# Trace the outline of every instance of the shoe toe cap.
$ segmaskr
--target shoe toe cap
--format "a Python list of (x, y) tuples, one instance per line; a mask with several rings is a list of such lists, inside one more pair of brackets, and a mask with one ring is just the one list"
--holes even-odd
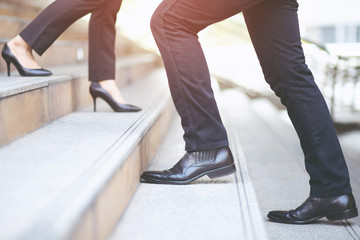
[(157, 171), (148, 171), (144, 172), (141, 176), (141, 180), (143, 181), (160, 180), (163, 178), (163, 172)]
[(288, 215), (288, 211), (270, 211), (267, 216), (270, 219), (286, 219)]

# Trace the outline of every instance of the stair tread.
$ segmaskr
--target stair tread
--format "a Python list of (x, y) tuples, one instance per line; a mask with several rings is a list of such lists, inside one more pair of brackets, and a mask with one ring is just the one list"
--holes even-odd
[[(197, 180), (192, 184), (183, 186), (148, 184), (141, 184), (110, 239), (165, 239), (187, 239), (191, 240), (200, 239), (267, 239), (267, 234), (270, 239), (302, 239), (352, 239), (360, 234), (360, 227), (354, 223), (353, 219), (336, 223), (323, 220), (304, 226), (274, 223), (267, 220), (266, 215), (270, 210), (279, 209), (292, 209), (300, 204), (308, 195), (308, 177), (304, 169), (302, 152), (295, 132), (274, 107), (263, 101), (251, 101), (242, 93), (237, 90), (225, 90), (217, 97), (220, 110), (230, 138), (230, 145), (235, 158), (239, 160), (237, 167), (241, 174), (236, 177), (232, 176), (212, 180), (207, 177)], [(157, 170), (170, 168), (182, 156), (184, 149), (184, 145), (181, 137), (182, 133), (179, 119), (177, 119), (171, 129), (150, 166), (150, 170)], [(236, 189), (236, 181), (241, 187)]]
[[(267, 239), (264, 224), (253, 189), (240, 144), (231, 133), (231, 147), (237, 168), (237, 172), (222, 178), (214, 179), (203, 177), (188, 185), (173, 185), (141, 184), (114, 232), (109, 240), (122, 239), (165, 239), (186, 239), (190, 240), (203, 239), (256, 239), (263, 240)], [(184, 144), (182, 138), (183, 133), (179, 117), (173, 123), (164, 141), (149, 168), (151, 170), (168, 169), (179, 160), (184, 153)], [(220, 93), (218, 100), (221, 112), (228, 111), (233, 107), (225, 97)], [(233, 130), (234, 118), (226, 114), (225, 119), (229, 132)]]
[[(0, 207), (1, 211), (0, 224), (3, 229), (0, 233), (0, 238), (25, 236), (26, 231), (32, 228), (33, 223), (44, 221), (44, 215), (50, 212), (55, 215), (59, 214), (65, 207), (71, 197), (85, 188), (90, 176), (96, 178), (96, 187), (102, 184), (115, 166), (120, 167), (122, 156), (118, 156), (117, 160), (108, 162), (104, 160), (104, 155), (111, 155), (114, 150), (118, 153), (127, 154), (134, 148), (146, 129), (151, 126), (151, 121), (169, 99), (164, 69), (154, 71), (145, 78), (121, 90), (131, 104), (142, 106), (143, 111), (136, 113), (114, 113), (107, 104), (98, 100), (98, 112), (93, 114), (91, 106), (63, 117), (44, 127), (0, 149)], [(101, 188), (93, 187), (86, 192), (90, 195)], [(113, 149), (115, 146), (121, 146), (121, 149)], [(79, 198), (84, 198), (84, 194)]]
[[(17, 72), (12, 72), (11, 77), (7, 77), (5, 72), (0, 73), (0, 98), (6, 97), (47, 86), (51, 83), (55, 83), (59, 82), (73, 80), (71, 79), (87, 76), (88, 72), (88, 68), (87, 63), (81, 63), (79, 64), (75, 64), (49, 67), (48, 69), (52, 71), (54, 75), (47, 77), (25, 77), (19, 76)], [(149, 53), (151, 54), (145, 53), (147, 54), (135, 54), (127, 56), (123, 56), (117, 60), (117, 68), (121, 68), (125, 67), (134, 66), (138, 64), (148, 63), (156, 60), (156, 55)]]
[(285, 112), (281, 112), (267, 100), (263, 99), (257, 100), (251, 100), (237, 91), (229, 90), (227, 92), (228, 96), (238, 107), (228, 114), (234, 115), (234, 123), (231, 127), (231, 132), (235, 132), (238, 137), (247, 160), (249, 170), (254, 188), (259, 201), (261, 213), (264, 219), (267, 232), (270, 239), (291, 239), (297, 236), (296, 239), (353, 239), (353, 234), (360, 234), (360, 228), (354, 223), (353, 219), (336, 223), (330, 222), (324, 219), (319, 220), (314, 224), (309, 224), (304, 226), (274, 223), (267, 220), (266, 216), (269, 211), (278, 209), (288, 210), (293, 209), (300, 205), (308, 196), (309, 192), (309, 177), (305, 170), (303, 159), (303, 155), (298, 138)]

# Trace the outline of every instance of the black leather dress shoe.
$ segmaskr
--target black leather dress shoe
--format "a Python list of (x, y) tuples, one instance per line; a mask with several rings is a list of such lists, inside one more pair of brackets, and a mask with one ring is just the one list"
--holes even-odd
[(323, 198), (309, 197), (304, 203), (294, 210), (286, 211), (270, 211), (268, 214), (268, 218), (273, 221), (282, 223), (297, 224), (304, 224), (309, 223), (321, 218), (325, 217), (331, 221), (339, 220), (343, 220), (351, 218), (358, 216), (358, 212), (354, 198), (352, 193), (335, 197)]
[(232, 153), (228, 147), (225, 147), (217, 149), (204, 151), (187, 152), (173, 168), (167, 170), (161, 171), (148, 171), (144, 172), (141, 176), (141, 182), (164, 184), (185, 184), (189, 183), (202, 176), (207, 175), (211, 178), (221, 177), (235, 172), (236, 170), (233, 159)]

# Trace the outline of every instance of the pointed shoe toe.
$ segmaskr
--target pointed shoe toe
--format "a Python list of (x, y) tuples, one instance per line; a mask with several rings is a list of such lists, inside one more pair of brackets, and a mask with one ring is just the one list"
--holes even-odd
[(141, 182), (165, 184), (188, 184), (197, 179), (206, 175), (211, 178), (215, 178), (224, 176), (235, 173), (236, 169), (231, 151), (228, 147), (222, 147), (222, 148), (200, 151), (188, 152), (170, 169), (162, 171), (148, 171), (144, 172), (141, 176)]
[(358, 212), (354, 198), (351, 192), (348, 194), (332, 197), (321, 198), (315, 197), (310, 197), (302, 204), (294, 210), (286, 211), (270, 211), (267, 216), (271, 220), (275, 222), (285, 223), (292, 224), (305, 224), (313, 222), (321, 218), (326, 217), (329, 221), (344, 220), (358, 216)]
[(121, 104), (123, 105), (122, 108), (119, 112), (138, 112), (142, 110), (143, 109), (139, 107), (131, 104)]
[(41, 77), (48, 76), (52, 75), (52, 72), (48, 70), (42, 68), (36, 69), (32, 69), (26, 68), (20, 64), (20, 63), (13, 53), (11, 51), (9, 47), (6, 42), (3, 48), (2, 52), (2, 56), (5, 61), (7, 65), (7, 73), (9, 77), (10, 75), (10, 65), (13, 64), (16, 68), (18, 72), (21, 76), (30, 77), (40, 76)]
[(94, 107), (94, 112), (96, 112), (96, 100), (98, 97), (102, 99), (112, 108), (114, 112), (137, 112), (142, 110), (141, 108), (130, 104), (122, 104), (114, 100), (110, 93), (106, 90), (97, 82), (92, 82), (89, 89), (91, 95), (93, 99)]
[(164, 176), (163, 171), (147, 171), (143, 173), (140, 178), (140, 182), (155, 183), (156, 183), (160, 182), (164, 180)]
[(276, 211), (270, 211), (267, 216), (269, 217), (267, 218), (273, 219), (271, 218), (281, 219), (285, 219), (288, 213), (288, 211), (278, 211), (274, 210)]

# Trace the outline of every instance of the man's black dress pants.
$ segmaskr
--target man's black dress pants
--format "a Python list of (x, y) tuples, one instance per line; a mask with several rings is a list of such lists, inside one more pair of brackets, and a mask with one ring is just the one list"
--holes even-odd
[[(228, 145), (227, 133), (221, 120), (210, 83), (210, 76), (206, 61), (197, 36), (198, 32), (208, 26), (238, 13), (243, 12), (249, 32), (266, 80), (272, 89), (286, 107), (291, 120), (297, 132), (305, 158), (306, 169), (310, 176), (311, 196), (316, 197), (328, 197), (351, 193), (348, 170), (344, 158), (326, 103), (314, 80), (313, 75), (306, 65), (300, 39), (297, 11), (298, 7), (297, 0), (165, 0), (159, 5), (152, 18), (151, 25), (153, 34), (163, 58), (168, 77), (171, 93), (177, 110), (181, 118), (187, 151), (207, 150)], [(243, 110), (234, 104), (234, 112)]]

